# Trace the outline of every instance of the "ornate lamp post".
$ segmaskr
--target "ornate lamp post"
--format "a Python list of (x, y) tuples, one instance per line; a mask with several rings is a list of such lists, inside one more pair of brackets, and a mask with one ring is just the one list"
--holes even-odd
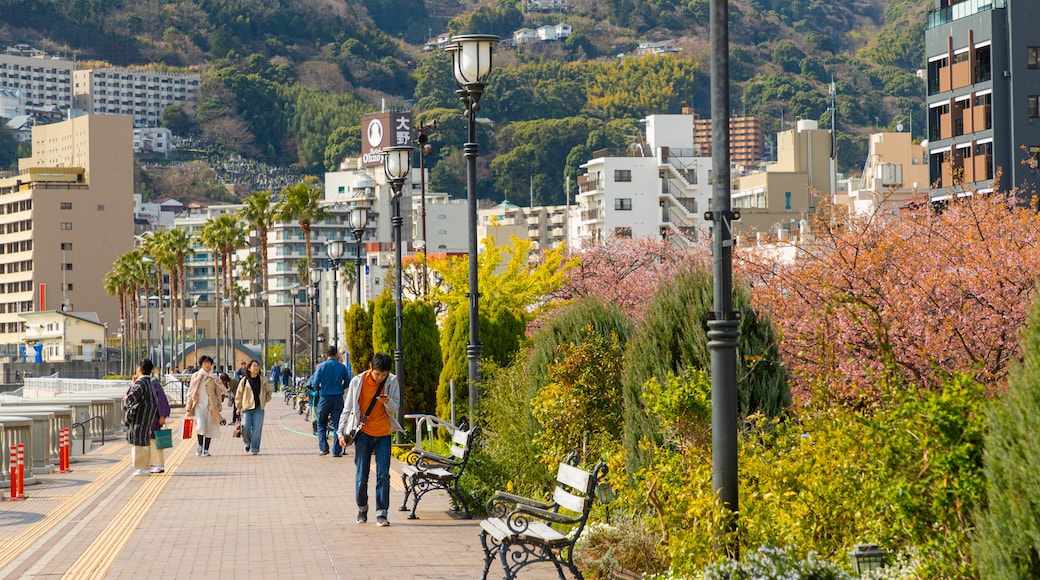
[(354, 205), (350, 208), (349, 219), (356, 245), (356, 255), (354, 260), (356, 268), (357, 303), (360, 305), (362, 301), (362, 271), (361, 267), (363, 262), (362, 251), (362, 240), (368, 220), (368, 207), (369, 201), (362, 193), (354, 198)]
[[(267, 311), (266, 304), (268, 297), (267, 291), (262, 290), (259, 294), (262, 310), (262, 328), (267, 329), (267, 320), (266, 322)], [(268, 369), (267, 363), (268, 337), (265, 332), (262, 336), (262, 351), (261, 355), (262, 359), (262, 367), (266, 373)]]
[(198, 299), (197, 297), (192, 305), (193, 321), (193, 342), (195, 353), (195, 367), (198, 368), (199, 362), (198, 331), (198, 324), (199, 308), (197, 303)]
[[(395, 300), (396, 306), (395, 329), (396, 344), (395, 353), (395, 371), (399, 384), (404, 389), (404, 357), (402, 327), (403, 316), (402, 295), (403, 246), (402, 241), (401, 193), (406, 179), (411, 169), (412, 146), (394, 146), (384, 149), (384, 170), (392, 191), (392, 223), (394, 231), (395, 251)], [(398, 411), (398, 420), (403, 425), (404, 405), (400, 404)]]
[(318, 293), (321, 274), (321, 269), (317, 267), (311, 267), (309, 271), (311, 284), (308, 290), (311, 304), (311, 373), (317, 365), (318, 351)]
[(291, 284), (290, 289), (292, 299), (290, 327), (290, 336), (289, 340), (290, 344), (289, 357), (289, 371), (291, 372), (289, 384), (295, 389), (296, 345), (296, 306), (298, 295), (300, 288), (299, 284)]
[(428, 278), (428, 241), (426, 215), (426, 200), (425, 157), (433, 152), (433, 146), (429, 144), (429, 133), (435, 131), (437, 126), (436, 121), (424, 125), (418, 129), (420, 184), (420, 192), (421, 198), (420, 215), (422, 243), (420, 249), (423, 253), (422, 296), (425, 301), (429, 291)]
[(339, 347), (339, 336), (338, 332), (340, 313), (338, 309), (338, 273), (340, 261), (344, 253), (345, 247), (345, 242), (341, 240), (328, 240), (326, 243), (326, 253), (331, 262), (333, 271), (332, 292), (332, 303), (333, 345)]
[(125, 319), (120, 319), (120, 326), (118, 335), (120, 340), (120, 376), (124, 376), (125, 372), (124, 362), (126, 358), (126, 347), (125, 324)]
[(467, 347), (470, 415), (469, 424), (475, 424), (475, 409), (480, 397), (479, 380), (479, 364), (482, 353), (482, 346), (479, 339), (479, 304), (478, 271), (476, 165), (479, 149), (475, 133), (475, 115), (480, 109), (479, 102), (487, 85), (487, 80), (492, 68), (493, 47), (499, 43), (500, 37), (493, 35), (472, 34), (453, 37), (447, 49), (452, 55), (454, 77), (459, 88), (456, 92), (466, 108), (468, 124), (468, 142), (464, 144), (463, 152), (467, 162), (467, 190), (469, 233), (469, 294), (470, 302), (469, 315), (470, 341)]
[(165, 350), (165, 312), (162, 308), (161, 295), (160, 297), (160, 308), (159, 312), (160, 324), (160, 364), (159, 368), (160, 370), (160, 378), (165, 372), (166, 355)]

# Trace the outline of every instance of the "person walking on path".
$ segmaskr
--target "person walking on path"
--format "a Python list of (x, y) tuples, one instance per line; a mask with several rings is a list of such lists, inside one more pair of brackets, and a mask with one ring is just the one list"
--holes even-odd
[(154, 389), (151, 382), (151, 374), (154, 368), (152, 361), (148, 359), (142, 359), (138, 364), (136, 378), (123, 398), (124, 420), (126, 427), (126, 438), (131, 447), (131, 454), (134, 467), (133, 476), (150, 475), (150, 461), (149, 447), (152, 435), (152, 428), (157, 412), (157, 403)]
[(343, 448), (335, 433), (328, 433), (327, 426), (330, 420), (335, 429), (339, 424), (344, 407), (344, 393), (351, 380), (352, 374), (348, 357), (345, 364), (338, 360), (339, 353), (337, 348), (334, 344), (328, 348), (325, 361), (318, 365), (311, 379), (311, 389), (317, 392), (318, 401), (317, 406), (317, 431), (319, 451), (319, 455), (328, 455), (329, 451), (328, 435), (333, 435), (332, 453), (336, 457), (340, 457), (343, 452)]
[(157, 448), (155, 432), (165, 426), (167, 420), (171, 414), (171, 408), (164, 390), (158, 378), (152, 377), (151, 381), (157, 402), (157, 410), (152, 428), (152, 433), (150, 445), (150, 473), (163, 473), (165, 470), (164, 449)]
[(346, 400), (346, 409), (338, 428), (338, 440), (341, 445), (347, 445), (347, 435), (357, 430), (353, 443), (355, 447), (356, 482), (355, 495), (358, 508), (357, 523), (366, 523), (368, 515), (368, 487), (371, 459), (374, 454), (376, 462), (376, 483), (375, 488), (377, 525), (388, 526), (390, 479), (389, 471), (392, 431), (404, 432), (396, 417), (400, 401), (400, 388), (396, 376), (390, 373), (391, 359), (387, 353), (376, 353), (373, 357), (369, 370), (352, 378)]
[(221, 410), (222, 397), (226, 390), (212, 371), (214, 362), (212, 358), (204, 355), (200, 360), (201, 369), (192, 375), (186, 403), (186, 412), (188, 416), (193, 416), (198, 440), (196, 455), (211, 456), (209, 449), (212, 438), (219, 432), (219, 426), (222, 419)]
[[(241, 416), (240, 409), (236, 406), (236, 401), (238, 385), (241, 383), (241, 377), (232, 384), (231, 379), (227, 373), (219, 372), (218, 377), (226, 392), (226, 396), (228, 403), (232, 410), (231, 426), (239, 423)], [(219, 423), (222, 425), (228, 424), (223, 420)]]
[(282, 368), (277, 361), (271, 369), (270, 382), (274, 391), (274, 392), (278, 392), (281, 378)]
[(256, 360), (251, 360), (248, 367), (248, 373), (237, 387), (235, 403), (241, 414), (241, 436), (245, 446), (245, 450), (256, 456), (259, 452), (265, 413), (264, 407), (272, 399), (272, 390), (267, 377), (261, 374), (260, 363)]

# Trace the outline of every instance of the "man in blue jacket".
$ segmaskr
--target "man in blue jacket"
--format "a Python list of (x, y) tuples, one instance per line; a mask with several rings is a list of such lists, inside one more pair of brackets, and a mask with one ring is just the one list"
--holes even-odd
[[(325, 361), (319, 364), (311, 378), (310, 387), (318, 393), (317, 411), (319, 455), (328, 455), (329, 451), (327, 424), (332, 421), (333, 429), (339, 425), (341, 415), (344, 408), (344, 393), (352, 378), (352, 374), (349, 357), (345, 357), (346, 365), (338, 360), (339, 353), (337, 347), (333, 345), (328, 348)], [(334, 457), (340, 457), (343, 453), (343, 449), (337, 437), (333, 433), (333, 443), (332, 452)]]

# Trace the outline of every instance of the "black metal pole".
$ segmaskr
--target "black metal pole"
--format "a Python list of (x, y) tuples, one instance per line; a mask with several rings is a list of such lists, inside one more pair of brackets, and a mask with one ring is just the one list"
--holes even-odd
[(479, 295), (478, 278), (478, 247), (477, 224), (478, 220), (476, 163), (480, 148), (476, 141), (475, 120), (475, 113), (479, 108), (479, 100), (483, 90), (482, 85), (473, 85), (459, 91), (461, 97), (467, 108), (468, 132), (468, 142), (464, 144), (463, 152), (467, 162), (467, 192), (469, 232), (468, 244), (469, 258), (469, 327), (470, 341), (467, 346), (469, 390), (469, 425), (475, 425), (476, 410), (480, 396), (480, 383), (479, 365), (482, 354), (482, 345), (479, 338)]
[[(395, 306), (396, 310), (395, 323), (395, 374), (403, 396), (405, 386), (404, 369), (404, 354), (402, 328), (403, 314), (402, 291), (403, 278), (402, 231), (403, 219), (401, 213), (401, 192), (403, 182), (393, 184), (394, 191), (392, 224), (394, 229), (395, 251)], [(398, 422), (403, 426), (405, 411), (403, 397), (398, 407)]]
[(355, 259), (356, 271), (357, 303), (360, 307), (362, 299), (362, 264), (363, 260), (361, 252), (362, 252), (362, 243), (363, 229), (354, 230), (354, 234), (357, 246)]
[(332, 259), (333, 273), (332, 303), (333, 315), (333, 329), (334, 331), (333, 344), (339, 348), (339, 342), (338, 326), (340, 314), (338, 307), (338, 281), (339, 259)]
[[(738, 502), (737, 407), (736, 355), (739, 333), (739, 315), (733, 311), (732, 294), (732, 251), (729, 132), (729, 44), (727, 0), (711, 0), (710, 15), (711, 108), (712, 120), (713, 210), (712, 248), (714, 267), (714, 310), (708, 322), (708, 332), (711, 367), (713, 489), (723, 505), (732, 514), (719, 534), (735, 531)], [(731, 557), (738, 558), (738, 542), (729, 541), (723, 547)]]

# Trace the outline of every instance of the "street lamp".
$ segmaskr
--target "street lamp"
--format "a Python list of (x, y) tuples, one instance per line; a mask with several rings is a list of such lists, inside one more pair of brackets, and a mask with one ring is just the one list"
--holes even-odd
[(125, 322), (125, 318), (121, 318), (118, 336), (120, 341), (120, 376), (125, 376), (124, 362), (126, 358)]
[[(402, 330), (403, 312), (402, 297), (403, 283), (402, 279), (403, 261), (401, 195), (405, 180), (411, 169), (412, 146), (391, 146), (383, 150), (384, 171), (392, 190), (392, 223), (394, 231), (395, 251), (395, 302), (396, 306), (395, 329), (396, 344), (395, 351), (395, 372), (399, 384), (403, 388), (405, 383), (404, 374), (404, 355)], [(404, 405), (400, 404), (398, 410), (398, 421), (403, 425), (404, 415)]]
[(159, 312), (160, 322), (160, 367), (160, 378), (165, 371), (165, 312), (162, 308), (161, 297), (160, 298), (160, 308)]
[(368, 207), (369, 201), (362, 191), (354, 199), (354, 205), (350, 208), (349, 215), (349, 219), (350, 223), (357, 247), (355, 259), (356, 272), (357, 302), (360, 306), (362, 299), (362, 272), (361, 267), (363, 262), (362, 253), (362, 240), (368, 220)]
[[(268, 298), (268, 294), (266, 290), (262, 290), (259, 294), (262, 307), (263, 319), (263, 324), (262, 328), (266, 330), (267, 326), (267, 319), (266, 321), (267, 310), (266, 303)], [(262, 338), (262, 351), (261, 355), (264, 372), (268, 370), (267, 363), (267, 359), (268, 337), (266, 332), (264, 332)]]
[(195, 367), (198, 368), (199, 362), (198, 328), (198, 324), (199, 308), (197, 303), (198, 299), (197, 297), (192, 305), (193, 321), (193, 344), (195, 352)]
[(289, 372), (291, 372), (289, 383), (294, 389), (296, 385), (295, 381), (296, 353), (296, 306), (300, 285), (293, 283), (290, 288), (292, 300), (289, 344), (290, 342), (289, 365)]
[(888, 551), (881, 549), (875, 544), (858, 544), (854, 546), (854, 550), (849, 552), (850, 561), (855, 572), (860, 576), (867, 572), (881, 569), (884, 565), (884, 561)]
[[(223, 370), (229, 374), (234, 371), (234, 357), (229, 363), (228, 356), (228, 345), (229, 336), (233, 344), (233, 337), (230, 333), (228, 323), (229, 317), (229, 313), (233, 314), (232, 307), (232, 298), (225, 298), (222, 300), (224, 324), (223, 359)], [(234, 355), (234, 344), (231, 345), (232, 358)], [(231, 324), (234, 324), (232, 319)]]
[(321, 275), (321, 268), (313, 267), (309, 270), (311, 285), (309, 289), (309, 293), (311, 304), (311, 373), (316, 368), (318, 355), (318, 292)]
[(433, 152), (433, 146), (429, 144), (429, 134), (438, 128), (435, 120), (418, 128), (420, 183), (421, 204), (420, 209), (421, 235), (422, 239), (421, 250), (423, 254), (423, 269), (422, 294), (424, 301), (429, 293), (428, 253), (427, 244), (428, 238), (426, 216), (426, 198), (425, 157)]
[(479, 362), (483, 351), (479, 338), (479, 312), (477, 222), (476, 162), (479, 152), (475, 131), (475, 115), (480, 109), (479, 102), (487, 85), (487, 79), (492, 69), (493, 48), (501, 39), (496, 35), (471, 34), (454, 36), (446, 50), (452, 54), (454, 77), (459, 88), (456, 92), (466, 108), (468, 125), (468, 142), (464, 144), (463, 152), (467, 162), (467, 188), (469, 235), (469, 286), (470, 310), (469, 315), (470, 341), (467, 347), (470, 415), (469, 424), (475, 424), (475, 409), (480, 396), (479, 383)]
[(339, 320), (341, 315), (338, 309), (338, 272), (340, 261), (344, 253), (345, 247), (345, 242), (341, 240), (326, 240), (326, 253), (331, 262), (333, 271), (332, 291), (333, 337), (333, 345), (339, 347), (339, 336), (338, 332)]

